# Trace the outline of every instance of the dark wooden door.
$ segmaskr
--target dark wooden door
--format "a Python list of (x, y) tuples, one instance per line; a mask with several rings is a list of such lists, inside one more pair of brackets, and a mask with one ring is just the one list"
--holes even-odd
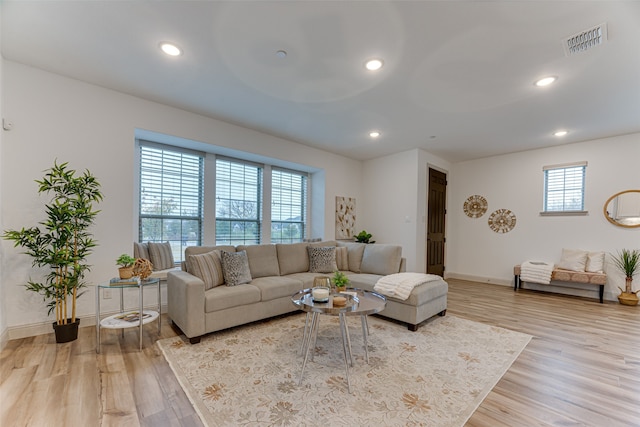
[(443, 276), (445, 268), (444, 262), (445, 246), (446, 188), (447, 182), (445, 173), (429, 168), (429, 175), (428, 200), (427, 227), (427, 273)]

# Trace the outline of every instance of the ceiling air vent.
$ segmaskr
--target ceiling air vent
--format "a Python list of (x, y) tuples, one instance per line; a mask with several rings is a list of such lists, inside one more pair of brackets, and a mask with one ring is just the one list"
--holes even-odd
[(565, 55), (570, 56), (580, 52), (586, 51), (607, 41), (607, 28), (606, 23), (603, 23), (574, 35), (569, 37), (563, 41)]

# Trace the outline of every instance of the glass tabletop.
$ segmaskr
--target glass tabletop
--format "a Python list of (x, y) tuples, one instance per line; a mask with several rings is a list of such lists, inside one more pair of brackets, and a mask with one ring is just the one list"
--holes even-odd
[(149, 278), (141, 280), (136, 280), (135, 278), (129, 279), (122, 279), (114, 278), (106, 282), (99, 283), (97, 286), (100, 288), (126, 288), (137, 287), (141, 285), (145, 286), (159, 283), (159, 278)]
[[(314, 312), (331, 315), (338, 315), (342, 313), (346, 315), (367, 315), (377, 313), (383, 310), (386, 305), (386, 298), (378, 293), (355, 288), (349, 288), (345, 291), (340, 293), (331, 293), (327, 302), (318, 302), (313, 299), (312, 294), (312, 289), (304, 289), (291, 296), (292, 303), (305, 312)], [(333, 304), (333, 297), (340, 296), (347, 298), (346, 304), (339, 306)]]

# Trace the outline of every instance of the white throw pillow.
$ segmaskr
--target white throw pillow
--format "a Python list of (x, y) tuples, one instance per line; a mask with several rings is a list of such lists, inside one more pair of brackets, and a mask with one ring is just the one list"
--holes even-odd
[(558, 265), (558, 268), (567, 270), (576, 271), (585, 271), (588, 256), (588, 252), (583, 250), (575, 249), (563, 249), (561, 259)]
[(604, 269), (605, 253), (601, 251), (602, 252), (589, 252), (588, 255), (585, 271), (590, 272), (603, 273)]

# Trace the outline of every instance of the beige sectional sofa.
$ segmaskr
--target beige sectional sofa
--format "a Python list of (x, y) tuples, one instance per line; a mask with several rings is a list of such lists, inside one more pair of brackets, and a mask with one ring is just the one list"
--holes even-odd
[[(335, 248), (335, 268), (345, 272), (351, 281), (350, 286), (370, 290), (381, 276), (405, 271), (405, 261), (401, 255), (401, 247), (394, 245), (348, 243), (332, 241), (314, 243), (275, 244), (244, 246), (200, 246), (186, 248), (183, 270), (170, 271), (167, 276), (168, 314), (173, 323), (194, 343), (200, 342), (201, 335), (298, 310), (291, 300), (291, 296), (296, 292), (313, 286), (314, 278), (321, 275), (331, 275), (331, 269), (326, 268), (321, 272), (312, 272), (319, 267), (313, 256), (310, 262), (309, 247)], [(409, 298), (404, 301), (388, 298), (387, 306), (381, 315), (408, 323), (410, 329), (415, 330), (419, 323), (437, 314), (444, 315), (446, 308), (447, 283), (443, 281), (436, 283), (426, 283), (415, 288)], [(250, 272), (250, 282), (233, 286), (222, 284), (219, 271), (211, 266), (213, 278), (202, 272), (202, 264), (198, 265), (195, 260), (202, 263), (205, 256), (208, 263), (219, 258), (211, 256), (212, 251), (240, 252), (245, 250)], [(218, 270), (221, 266), (215, 261)]]

